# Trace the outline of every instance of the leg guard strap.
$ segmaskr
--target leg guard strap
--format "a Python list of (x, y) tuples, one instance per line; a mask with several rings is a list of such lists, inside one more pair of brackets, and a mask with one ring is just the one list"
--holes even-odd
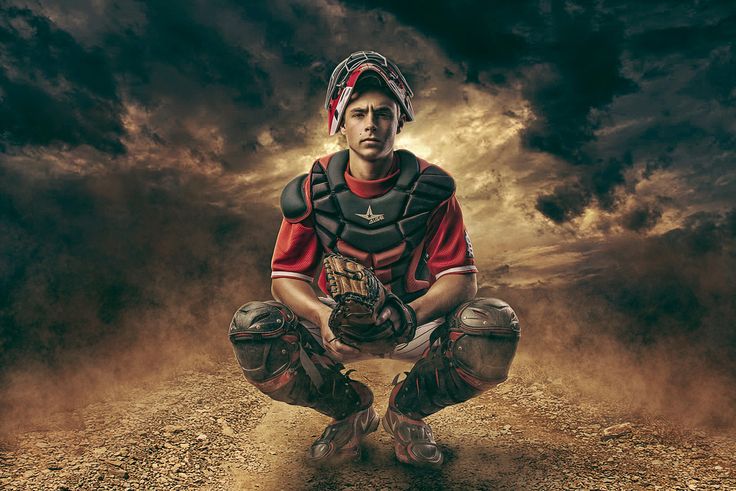
[(463, 402), (482, 392), (466, 382), (449, 359), (439, 353), (435, 352), (417, 362), (405, 379), (394, 387), (388, 404), (397, 411), (413, 419), (421, 419), (434, 413), (445, 407)]

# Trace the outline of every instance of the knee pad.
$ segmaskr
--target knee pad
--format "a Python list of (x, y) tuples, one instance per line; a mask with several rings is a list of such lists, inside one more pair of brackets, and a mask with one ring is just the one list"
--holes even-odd
[(458, 307), (450, 319), (450, 357), (464, 379), (471, 384), (479, 388), (497, 384), (506, 380), (510, 366), (515, 354), (520, 334), (519, 321), (513, 309), (504, 301), (492, 298), (477, 298)]
[(229, 328), (229, 337), (239, 364), (246, 378), (254, 384), (259, 385), (282, 374), (298, 363), (299, 357), (298, 336), (295, 332), (296, 316), (287, 306), (275, 301), (253, 301), (242, 306), (236, 311)]

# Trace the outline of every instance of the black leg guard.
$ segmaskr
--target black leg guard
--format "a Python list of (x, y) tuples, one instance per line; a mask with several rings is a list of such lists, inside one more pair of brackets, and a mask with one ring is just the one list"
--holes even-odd
[(448, 406), (463, 402), (506, 380), (509, 368), (515, 354), (520, 332), (518, 318), (510, 306), (501, 300), (478, 298), (459, 306), (448, 319), (439, 349), (431, 350), (427, 357), (418, 361), (403, 381), (394, 387), (389, 403), (393, 409), (411, 418), (421, 419)]
[(237, 360), (247, 380), (272, 399), (295, 405), (310, 407), (324, 414), (339, 420), (372, 404), (373, 396), (369, 388), (360, 382), (352, 380), (340, 371), (343, 367), (324, 355), (324, 351), (298, 322), (297, 318), (289, 308), (276, 301), (246, 303), (236, 312), (230, 325), (229, 334)]

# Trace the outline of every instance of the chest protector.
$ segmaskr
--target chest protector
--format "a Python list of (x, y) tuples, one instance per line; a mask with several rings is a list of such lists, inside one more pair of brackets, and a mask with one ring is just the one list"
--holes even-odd
[(394, 187), (384, 194), (373, 198), (362, 198), (350, 191), (344, 177), (348, 162), (348, 150), (343, 150), (332, 155), (326, 168), (318, 160), (312, 167), (309, 180), (311, 203), (306, 203), (303, 186), (306, 175), (298, 177), (287, 186), (282, 197), (282, 208), (287, 219), (304, 214), (311, 208), (316, 234), (326, 252), (336, 252), (352, 257), (367, 266), (372, 267), (381, 282), (404, 301), (411, 301), (425, 293), (429, 285), (429, 273), (426, 267), (427, 258), (423, 250), (429, 220), (434, 210), (454, 193), (455, 187), (453, 178), (436, 166), (430, 164), (421, 170), (418, 159), (410, 152), (401, 149), (395, 152), (399, 158), (399, 172)]

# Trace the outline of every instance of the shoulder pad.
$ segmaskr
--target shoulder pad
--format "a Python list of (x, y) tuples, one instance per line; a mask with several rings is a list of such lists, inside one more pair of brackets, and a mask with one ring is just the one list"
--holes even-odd
[(417, 181), (416, 190), (422, 193), (434, 195), (444, 201), (450, 197), (455, 191), (455, 180), (446, 171), (435, 165), (428, 165), (421, 173)]
[(280, 203), (283, 215), (286, 220), (291, 223), (295, 223), (300, 221), (307, 217), (311, 212), (311, 201), (307, 198), (304, 185), (308, 175), (306, 173), (296, 177), (286, 185), (281, 194)]

